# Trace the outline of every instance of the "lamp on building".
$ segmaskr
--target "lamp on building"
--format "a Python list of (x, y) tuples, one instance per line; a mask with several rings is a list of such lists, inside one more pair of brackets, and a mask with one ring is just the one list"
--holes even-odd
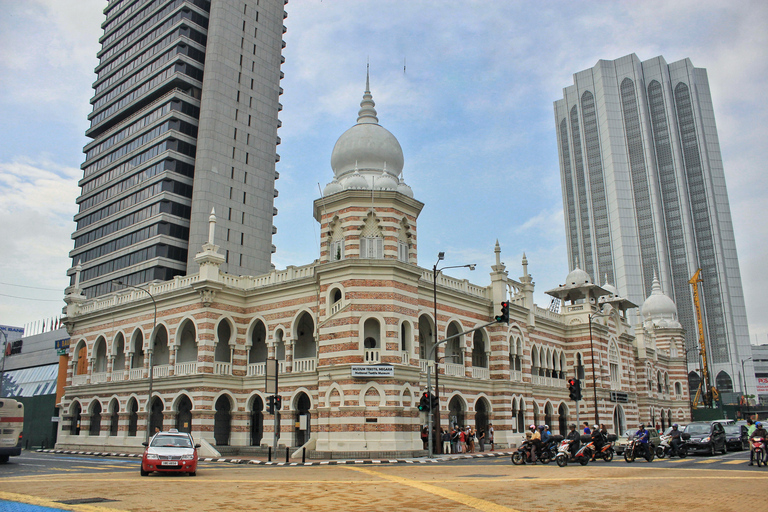
[[(432, 360), (432, 352), (434, 352), (435, 378), (435, 390), (434, 395), (438, 405), (435, 412), (430, 405), (428, 427), (429, 441), (428, 446), (430, 458), (434, 453), (434, 435), (432, 432), (433, 423), (440, 427), (439, 393), (438, 391), (439, 381), (439, 359), (437, 350), (438, 344), (437, 340), (438, 328), (437, 305), (437, 277), (440, 272), (447, 269), (456, 268), (469, 268), (472, 272), (475, 268), (477, 264), (471, 264), (443, 267), (438, 270), (437, 266), (440, 261), (444, 260), (445, 256), (445, 252), (439, 252), (437, 261), (433, 267), (433, 288), (435, 333), (434, 337), (433, 346), (427, 357), (427, 361)], [(429, 363), (427, 363), (427, 383), (428, 391), (431, 392), (430, 373)], [(442, 443), (438, 443), (438, 451), (441, 451)], [(437, 428), (435, 433), (437, 435)]]
[(146, 437), (148, 443), (151, 434), (150, 430), (151, 412), (152, 403), (151, 403), (153, 388), (153, 349), (154, 337), (157, 321), (157, 305), (154, 296), (147, 290), (137, 286), (131, 285), (119, 280), (111, 282), (114, 284), (131, 288), (141, 291), (147, 294), (152, 301), (154, 310), (153, 326), (150, 336), (150, 344), (148, 354), (149, 376), (148, 374), (149, 386), (149, 391), (147, 403)]

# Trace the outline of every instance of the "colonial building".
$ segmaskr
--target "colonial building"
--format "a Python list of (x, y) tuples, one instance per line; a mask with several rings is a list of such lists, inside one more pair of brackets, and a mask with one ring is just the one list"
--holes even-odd
[[(633, 337), (625, 310), (634, 306), (609, 285), (598, 286), (579, 268), (569, 274), (565, 285), (549, 292), (565, 302), (559, 314), (533, 304), (534, 283), (524, 256), (519, 279), (509, 277), (497, 242), (488, 286), (480, 286), (417, 266), (418, 217), (423, 206), (403, 179), (403, 154), (397, 139), (380, 125), (367, 83), (357, 123), (340, 137), (332, 153), (333, 178), (314, 205), (314, 216), (321, 226), (322, 246), (319, 259), (309, 265), (284, 269), (257, 276), (235, 276), (220, 271), (224, 258), (216, 244), (216, 212), (210, 214), (208, 241), (195, 256), (200, 272), (90, 300), (81, 294), (76, 273), (74, 291), (67, 296), (67, 326), (71, 334), (71, 351), (57, 447), (138, 450), (148, 427), (179, 428), (213, 444), (222, 452), (247, 452), (252, 446), (273, 445), (275, 418), (266, 411), (265, 373), (267, 359), (277, 359), (281, 402), (280, 445), (296, 447), (306, 444), (321, 456), (423, 453), (419, 432), (428, 419), (417, 407), (436, 359), (427, 360), (437, 341), (441, 427), (454, 423), (485, 428), (492, 420), (498, 444), (516, 443), (528, 424), (549, 424), (555, 432), (564, 432), (577, 416), (621, 431), (642, 421), (665, 424), (690, 418), (682, 330), (673, 321), (662, 324), (655, 309)], [(579, 412), (569, 396), (567, 378), (581, 377), (583, 395)], [(491, 323), (503, 300), (510, 301), (510, 324)], [(662, 314), (675, 315), (673, 306)]]

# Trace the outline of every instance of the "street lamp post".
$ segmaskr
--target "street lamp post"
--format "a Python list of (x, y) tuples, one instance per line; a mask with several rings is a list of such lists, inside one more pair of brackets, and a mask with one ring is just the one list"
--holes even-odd
[(112, 281), (115, 284), (139, 290), (147, 294), (152, 301), (154, 310), (153, 326), (150, 336), (150, 343), (148, 353), (149, 374), (148, 378), (149, 382), (149, 391), (147, 403), (146, 437), (148, 443), (151, 434), (150, 430), (151, 410), (152, 405), (151, 401), (153, 389), (153, 352), (154, 336), (157, 320), (157, 305), (154, 296), (146, 289), (123, 282), (124, 281)]
[(600, 312), (595, 313), (591, 313), (588, 315), (589, 325), (590, 346), (591, 356), (593, 393), (595, 412), (595, 425), (600, 425), (599, 419), (598, 406), (596, 389), (596, 380), (595, 357), (594, 351), (593, 344), (592, 321), (594, 317), (599, 316), (605, 316), (605, 314)]
[(742, 398), (747, 405), (747, 413), (748, 415), (749, 407), (748, 398), (746, 398), (745, 394), (746, 386), (746, 381), (744, 363), (752, 359), (752, 356), (741, 360), (741, 364), (742, 370), (740, 377), (741, 377), (741, 390)]
[(8, 346), (8, 342), (7, 335), (3, 329), (0, 329), (0, 331), (3, 335), (5, 340), (3, 347), (2, 355), (3, 357), (2, 366), (0, 369), (0, 399), (2, 396), (3, 387), (4, 379), (4, 371), (5, 363), (7, 356)]
[[(430, 400), (429, 419), (428, 431), (429, 439), (429, 455), (432, 456), (434, 445), (434, 438), (440, 425), (439, 392), (438, 393), (439, 381), (439, 360), (437, 348), (438, 321), (437, 312), (437, 277), (440, 272), (447, 269), (456, 268), (468, 268), (474, 271), (476, 264), (471, 264), (443, 267), (438, 270), (437, 266), (440, 261), (444, 260), (445, 252), (439, 252), (437, 261), (433, 267), (433, 293), (434, 315), (434, 341), (432, 349), (434, 352), (435, 376), (435, 391), (434, 395), (438, 404), (435, 414), (435, 424), (437, 425), (435, 434), (432, 433), (433, 417), (433, 413)], [(430, 368), (428, 363), (427, 368), (427, 376), (428, 380), (427, 384), (428, 390), (431, 394), (430, 381)], [(438, 443), (438, 451), (441, 451), (442, 443)], [(428, 361), (432, 358), (428, 356)]]

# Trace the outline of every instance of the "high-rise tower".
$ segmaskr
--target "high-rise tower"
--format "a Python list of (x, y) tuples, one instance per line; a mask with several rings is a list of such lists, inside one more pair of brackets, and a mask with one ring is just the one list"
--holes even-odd
[(111, 292), (114, 279), (133, 285), (198, 271), (193, 254), (207, 239), (209, 214), (214, 208), (220, 224), (216, 241), (227, 258), (221, 269), (236, 275), (262, 274), (271, 269), (273, 222), (278, 138), (280, 84), (286, 0), (111, 0), (106, 7), (92, 102), (91, 125), (85, 134), (94, 140), (86, 145), (74, 241), (70, 274), (74, 285), (74, 267), (81, 262), (80, 287), (89, 298)]
[(634, 54), (612, 61), (600, 60), (594, 67), (574, 74), (574, 85), (564, 88), (564, 98), (554, 102), (554, 106), (570, 267), (581, 265), (589, 274), (601, 279), (606, 276), (631, 300), (639, 304), (652, 293), (654, 273), (658, 273), (664, 293), (674, 299), (686, 337), (691, 384), (697, 386), (698, 350), (696, 319), (689, 279), (701, 267), (701, 290), (710, 372), (721, 392), (739, 391), (743, 383), (754, 394), (755, 384), (751, 361), (745, 366), (746, 381), (742, 380), (742, 361), (751, 355), (744, 299), (723, 168), (706, 70), (694, 67), (688, 58), (668, 65), (662, 56), (642, 62)]

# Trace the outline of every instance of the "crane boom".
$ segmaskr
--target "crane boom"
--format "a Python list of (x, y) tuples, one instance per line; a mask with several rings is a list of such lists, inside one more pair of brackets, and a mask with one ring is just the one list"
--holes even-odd
[[(703, 323), (700, 299), (698, 288), (698, 283), (703, 281), (700, 275), (702, 269), (698, 269), (689, 281), (693, 291), (693, 295), (696, 312), (698, 332), (698, 339), (700, 347), (700, 352), (702, 360), (702, 382), (700, 382), (693, 405), (694, 408), (698, 407), (699, 397), (703, 395), (703, 399), (708, 406), (711, 406), (713, 401), (719, 399), (719, 393), (714, 385), (710, 385), (709, 376), (705, 337)], [(702, 383), (704, 384), (704, 393), (702, 394)]]

